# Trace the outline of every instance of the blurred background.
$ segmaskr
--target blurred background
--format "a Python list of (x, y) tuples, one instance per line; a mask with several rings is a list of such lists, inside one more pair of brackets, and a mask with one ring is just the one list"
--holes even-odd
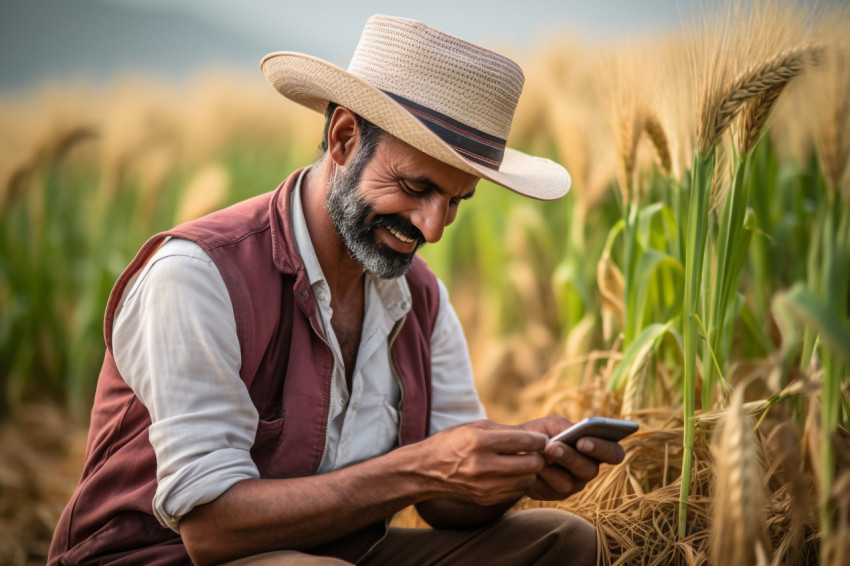
[(495, 1), (452, 2), (441, 0), (426, 3), (409, 1), (319, 2), (289, 2), (270, 0), (247, 0), (243, 2), (188, 0), (173, 2), (165, 0), (47, 0), (17, 1), (3, 0), (0, 27), (0, 85), (6, 92), (41, 86), (44, 82), (78, 80), (97, 82), (142, 75), (179, 83), (210, 70), (235, 72), (250, 80), (262, 80), (257, 70), (261, 56), (276, 51), (296, 51), (320, 57), (345, 68), (367, 18), (380, 13), (420, 20), (467, 40), (492, 46), (510, 46), (525, 51), (553, 36), (598, 41), (614, 39), (624, 35), (677, 30), (681, 12), (675, 0), (649, 0), (635, 3), (627, 0), (603, 0), (596, 2), (537, 0), (523, 2)]
[[(345, 67), (368, 17), (378, 12), (417, 19), (515, 58), (527, 79), (508, 145), (558, 160), (572, 173), (573, 187), (565, 199), (543, 204), (484, 183), (439, 243), (420, 252), (448, 287), (466, 333), (480, 394), (492, 419), (514, 423), (548, 414), (622, 416), (640, 421), (642, 431), (627, 442), (627, 462), (605, 472), (580, 495), (558, 505), (596, 521), (601, 530), (602, 564), (640, 564), (649, 556), (665, 564), (755, 563), (758, 552), (780, 564), (843, 564), (850, 553), (850, 445), (847, 432), (850, 355), (850, 23), (847, 1), (770, 0), (699, 2), (682, 0), (339, 2), (108, 0), (0, 0), (0, 564), (43, 564), (55, 522), (80, 476), (91, 401), (104, 352), (103, 311), (111, 287), (147, 237), (269, 189), (318, 156), (322, 117), (279, 96), (259, 72), (259, 59), (273, 51), (305, 52)], [(739, 485), (723, 485), (723, 477), (743, 477)], [(400, 523), (419, 524), (408, 512)]]

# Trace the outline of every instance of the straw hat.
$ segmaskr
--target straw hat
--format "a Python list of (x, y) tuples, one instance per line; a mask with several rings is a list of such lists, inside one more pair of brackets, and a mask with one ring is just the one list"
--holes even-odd
[(525, 154), (505, 146), (524, 78), (518, 65), (506, 57), (413, 20), (377, 15), (369, 19), (347, 70), (311, 56), (292, 52), (280, 52), (267, 55), (261, 62), (261, 69), (269, 82), (285, 97), (319, 112), (324, 112), (329, 100), (353, 111), (382, 129), (418, 149), (450, 165), (524, 195), (544, 200), (556, 199), (566, 194), (570, 186), (570, 176), (564, 168), (550, 160)]

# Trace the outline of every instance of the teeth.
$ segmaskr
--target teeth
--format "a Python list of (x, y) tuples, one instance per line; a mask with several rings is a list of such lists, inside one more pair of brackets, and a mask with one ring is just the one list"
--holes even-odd
[(405, 243), (414, 243), (416, 239), (409, 238), (403, 235), (397, 231), (392, 228), (386, 227), (389, 232), (398, 239)]

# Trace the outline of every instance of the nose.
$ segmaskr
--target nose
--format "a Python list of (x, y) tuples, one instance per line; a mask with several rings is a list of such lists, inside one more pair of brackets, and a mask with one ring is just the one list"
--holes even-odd
[(437, 242), (441, 239), (444, 229), (448, 223), (448, 203), (440, 198), (434, 198), (422, 203), (422, 205), (411, 218), (412, 223), (418, 228), (425, 238), (427, 242), (432, 244)]

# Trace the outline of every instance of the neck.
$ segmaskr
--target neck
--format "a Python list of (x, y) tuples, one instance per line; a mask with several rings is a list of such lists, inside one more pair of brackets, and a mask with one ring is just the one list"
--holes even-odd
[(325, 203), (328, 183), (331, 177), (331, 173), (328, 159), (322, 159), (311, 167), (306, 173), (301, 186), (301, 196), (303, 212), (312, 244), (333, 298), (338, 301), (344, 301), (358, 292), (362, 297), (362, 287), (365, 270), (351, 256), (347, 248), (340, 238), (325, 208)]

